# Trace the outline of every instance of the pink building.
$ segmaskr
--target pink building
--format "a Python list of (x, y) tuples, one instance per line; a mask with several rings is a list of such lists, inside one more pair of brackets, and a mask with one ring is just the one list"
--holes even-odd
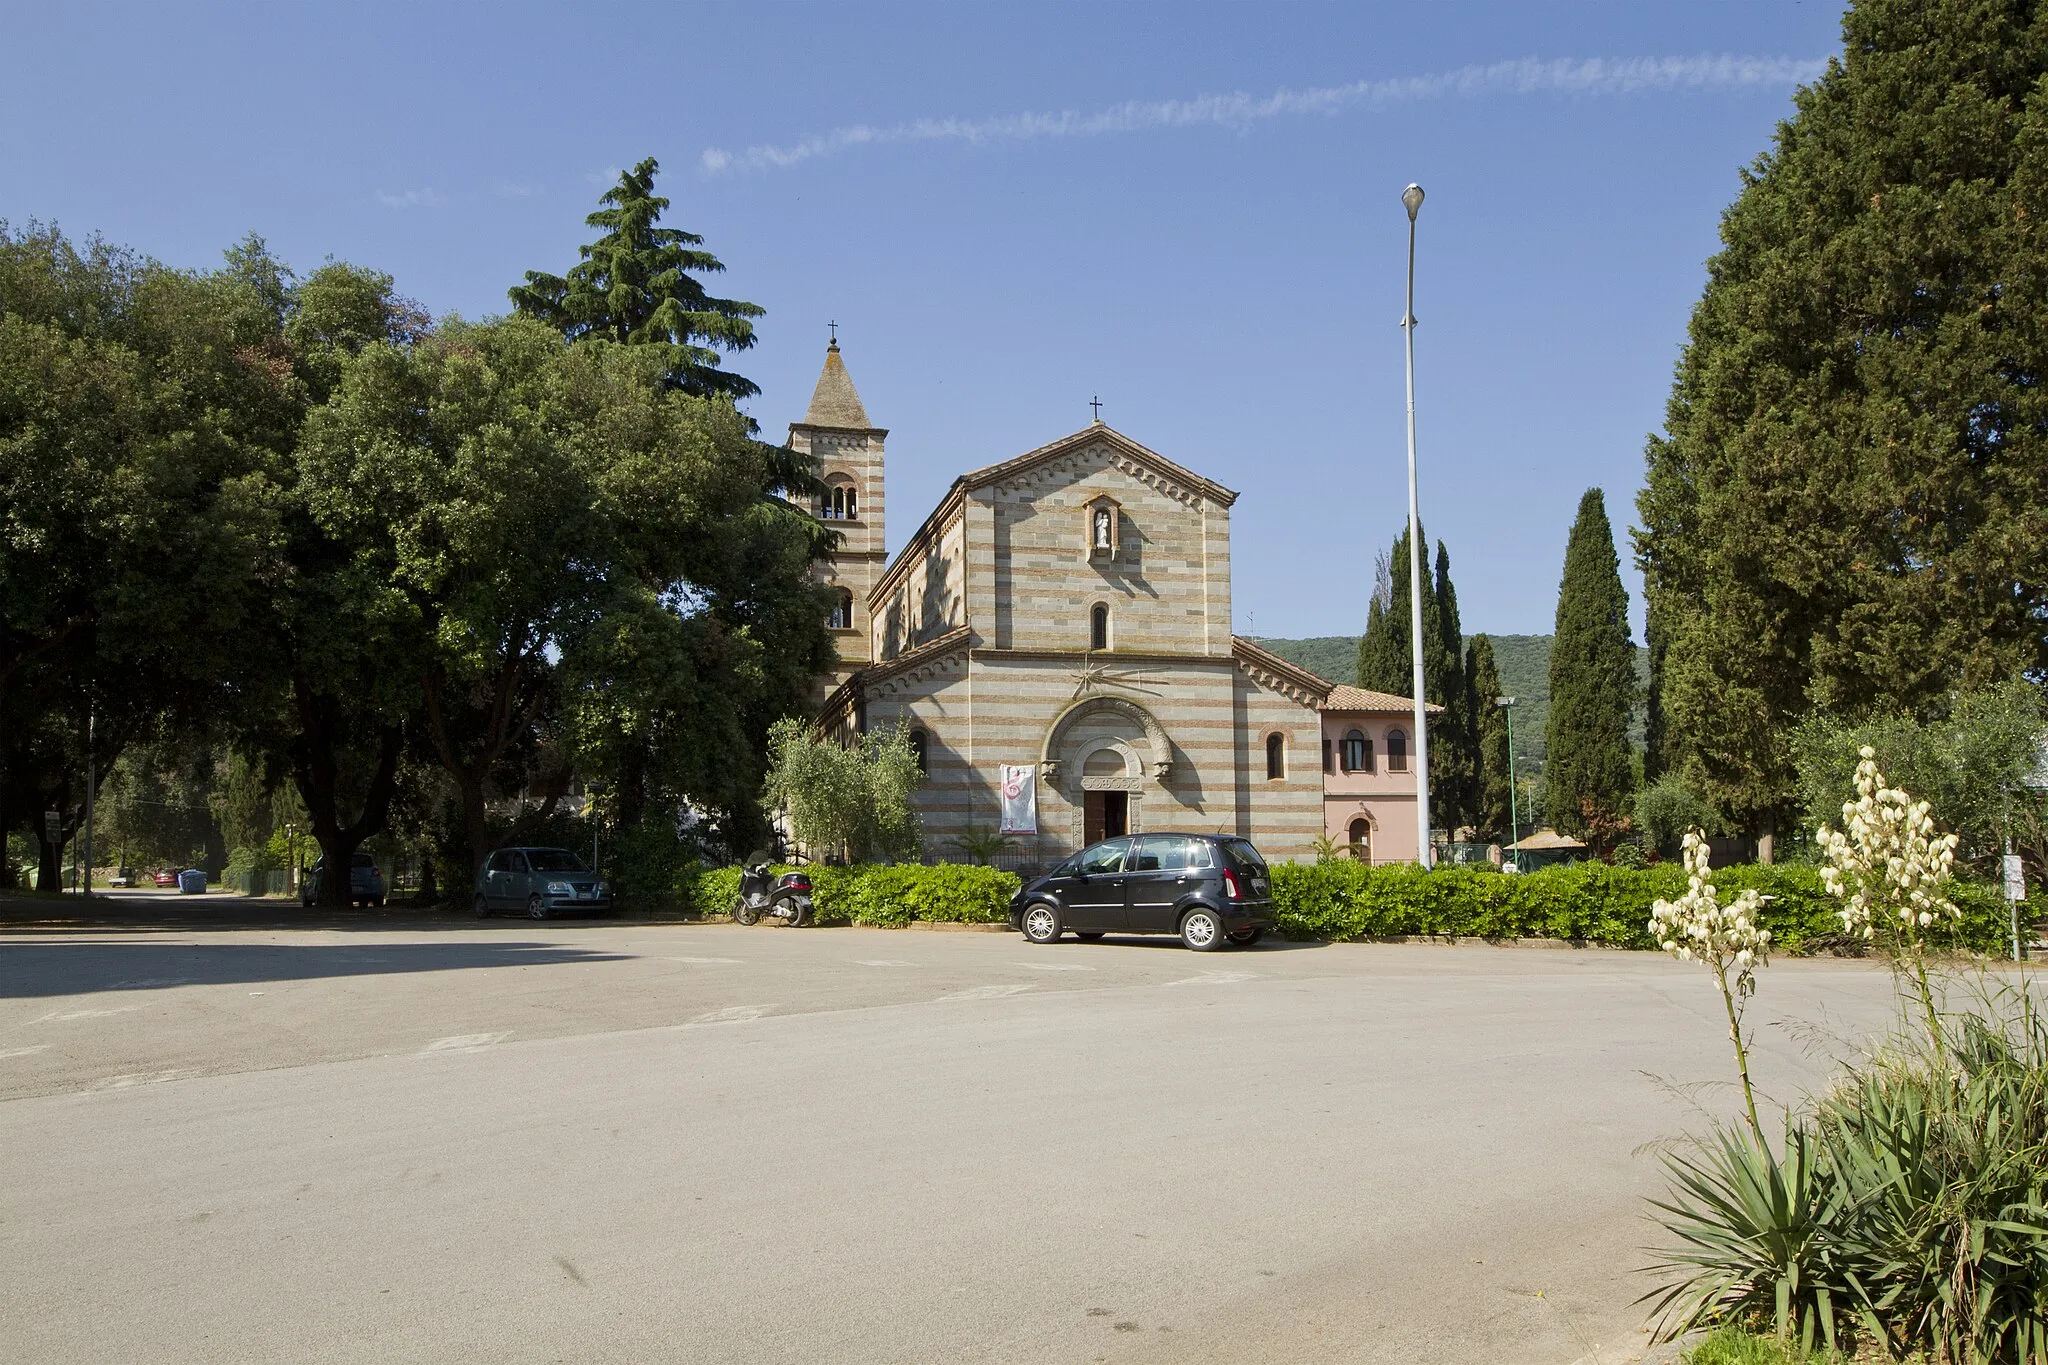
[[(1350, 845), (1358, 858), (1376, 864), (1418, 860), (1412, 702), (1409, 698), (1338, 684), (1320, 705), (1325, 832), (1332, 841)], [(1434, 716), (1443, 708), (1430, 703), (1426, 710)]]

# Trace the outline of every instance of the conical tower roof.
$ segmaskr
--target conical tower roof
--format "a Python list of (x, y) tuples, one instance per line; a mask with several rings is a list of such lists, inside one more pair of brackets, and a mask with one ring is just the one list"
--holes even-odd
[(872, 429), (868, 416), (842, 359), (835, 339), (829, 344), (824, 364), (802, 424), (807, 425), (866, 430)]

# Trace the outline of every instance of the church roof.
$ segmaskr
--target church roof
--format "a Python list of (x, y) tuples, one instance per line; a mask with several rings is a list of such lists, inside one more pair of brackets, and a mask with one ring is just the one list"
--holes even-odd
[(1098, 420), (1081, 430), (1013, 458), (964, 474), (955, 485), (969, 490), (1002, 481), (1039, 464), (1048, 462), (1099, 440), (1126, 457), (1189, 489), (1228, 507), (1235, 502), (1238, 493), (1182, 467)]
[[(1338, 685), (1332, 688), (1321, 709), (1329, 711), (1386, 712), (1405, 714), (1412, 713), (1413, 702), (1411, 698), (1369, 689), (1364, 689), (1349, 685)], [(1443, 707), (1434, 703), (1424, 703), (1427, 712), (1441, 712)]]
[(873, 430), (871, 424), (834, 340), (829, 344), (825, 360), (808, 408), (800, 425), (859, 430)]

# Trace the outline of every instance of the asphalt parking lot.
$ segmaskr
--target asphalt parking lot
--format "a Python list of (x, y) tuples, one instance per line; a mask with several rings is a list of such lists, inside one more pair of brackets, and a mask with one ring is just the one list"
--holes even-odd
[[(1195, 955), (1164, 939), (1034, 947), (1007, 933), (339, 917), (308, 928), (265, 925), (244, 906), (192, 897), (175, 909), (138, 898), (124, 928), (8, 926), (0, 938), (0, 1356), (27, 1361), (1253, 1361), (1576, 1362), (1641, 1356), (1642, 1197), (1661, 1188), (1653, 1145), (1713, 1112), (1734, 1113), (1720, 1004), (1704, 971), (1645, 954), (1408, 945), (1286, 945)], [(1864, 963), (1783, 961), (1769, 967), (1753, 1010), (1762, 1087), (1791, 1101), (1827, 1073), (1827, 1051), (1882, 1024), (1891, 1008), (1890, 978)]]

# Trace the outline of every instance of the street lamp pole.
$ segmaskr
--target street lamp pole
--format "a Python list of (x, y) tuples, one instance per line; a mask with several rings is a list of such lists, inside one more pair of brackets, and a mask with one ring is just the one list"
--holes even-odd
[(1406, 399), (1411, 580), (1411, 638), (1417, 804), (1418, 859), (1426, 869), (1433, 863), (1430, 829), (1429, 796), (1429, 768), (1423, 650), (1422, 583), (1424, 556), (1420, 542), (1419, 503), (1416, 460), (1413, 329), (1417, 321), (1413, 313), (1413, 294), (1416, 217), (1425, 195), (1419, 184), (1410, 183), (1401, 194), (1409, 221), (1406, 307), (1402, 321), (1406, 354)]
[(1506, 719), (1510, 778), (1511, 816), (1511, 848), (1519, 842), (1518, 792), (1516, 782), (1512, 733), (1512, 711), (1518, 700), (1511, 696), (1497, 697), (1497, 706), (1504, 711)]

